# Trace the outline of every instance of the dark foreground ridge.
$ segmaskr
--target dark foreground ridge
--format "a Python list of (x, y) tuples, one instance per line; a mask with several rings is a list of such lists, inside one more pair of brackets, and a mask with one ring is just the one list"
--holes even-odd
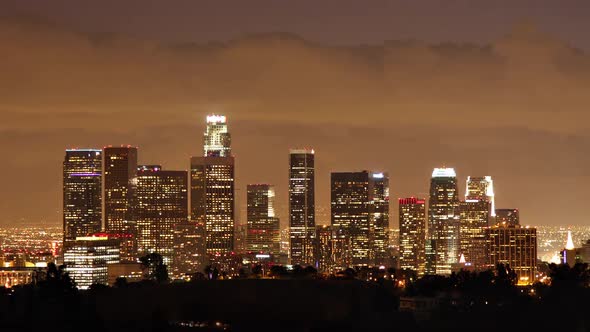
[(461, 272), (448, 278), (435, 276), (421, 279), (405, 291), (386, 283), (365, 282), (360, 280), (276, 279), (203, 280), (181, 283), (159, 284), (151, 281), (132, 283), (119, 287), (96, 286), (87, 291), (80, 291), (56, 282), (5, 289), (0, 298), (0, 331), (284, 331), (550, 331), (587, 331), (590, 326), (590, 318), (587, 311), (590, 298), (588, 283), (588, 270), (585, 265), (583, 270), (565, 269), (555, 272), (553, 284), (519, 287), (503, 282), (492, 274)]

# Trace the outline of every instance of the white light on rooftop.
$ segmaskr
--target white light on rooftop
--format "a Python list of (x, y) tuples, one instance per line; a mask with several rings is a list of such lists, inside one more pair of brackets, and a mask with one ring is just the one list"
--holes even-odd
[(456, 173), (454, 169), (455, 168), (434, 168), (432, 175), (433, 178), (438, 177), (456, 177)]
[(225, 123), (226, 121), (226, 116), (218, 115), (210, 115), (208, 116), (207, 117), (207, 123)]

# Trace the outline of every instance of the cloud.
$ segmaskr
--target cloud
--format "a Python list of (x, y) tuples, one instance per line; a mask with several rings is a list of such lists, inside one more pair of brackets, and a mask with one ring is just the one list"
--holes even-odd
[[(461, 176), (483, 174), (499, 177), (496, 186), (504, 191), (498, 202), (520, 207), (535, 223), (556, 223), (550, 202), (556, 197), (584, 196), (588, 159), (581, 152), (588, 148), (588, 116), (590, 73), (590, 57), (529, 25), (517, 26), (509, 35), (486, 46), (450, 43), (433, 45), (418, 41), (385, 41), (381, 44), (352, 47), (324, 46), (286, 33), (253, 35), (223, 43), (197, 44), (169, 44), (112, 34), (87, 35), (48, 23), (28, 20), (2, 19), (0, 23), (0, 116), (0, 147), (11, 157), (0, 165), (5, 189), (0, 198), (4, 219), (26, 218), (39, 219), (59, 209), (63, 149), (70, 146), (139, 145), (142, 162), (161, 163), (173, 168), (185, 169), (190, 155), (199, 154), (205, 113), (225, 113), (229, 118), (238, 168), (238, 185), (263, 181), (274, 182), (283, 193), (286, 189), (286, 151), (292, 146), (314, 146), (318, 152), (318, 205), (328, 206), (329, 170), (376, 168), (390, 172), (393, 197), (427, 192), (429, 169), (444, 163), (455, 166)], [(558, 198), (577, 224), (585, 222), (585, 211), (570, 200)], [(26, 209), (32, 198), (39, 203), (39, 209)], [(543, 182), (552, 192), (544, 192), (538, 185)], [(280, 204), (286, 205), (285, 197), (279, 193)], [(39, 184), (46, 190), (34, 191)]]

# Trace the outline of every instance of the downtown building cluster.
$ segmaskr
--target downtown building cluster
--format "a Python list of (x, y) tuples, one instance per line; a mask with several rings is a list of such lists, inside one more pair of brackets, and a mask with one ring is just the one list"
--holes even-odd
[(490, 176), (480, 177), (467, 177), (464, 200), (459, 197), (456, 172), (451, 168), (435, 168), (432, 174), (428, 203), (425, 198), (399, 198), (400, 248), (400, 268), (414, 270), (419, 275), (449, 275), (462, 269), (477, 271), (493, 268), (500, 263), (509, 266), (516, 274), (518, 284), (530, 284), (535, 281), (537, 268), (537, 242), (536, 229), (520, 226), (518, 209), (495, 209), (493, 182)]
[[(161, 254), (173, 277), (178, 278), (203, 271), (205, 267), (212, 264), (232, 274), (245, 264), (271, 264), (313, 266), (321, 272), (331, 273), (351, 267), (395, 266), (416, 271), (418, 275), (431, 274), (447, 275), (458, 268), (483, 269), (499, 263), (507, 263), (517, 271), (522, 282), (533, 280), (536, 266), (536, 229), (520, 227), (517, 210), (495, 209), (491, 177), (468, 177), (465, 199), (459, 199), (455, 170), (448, 168), (435, 169), (432, 175), (429, 200), (413, 197), (399, 199), (399, 224), (400, 230), (399, 253), (391, 253), (390, 222), (389, 175), (383, 171), (331, 172), (331, 222), (330, 226), (316, 224), (315, 189), (315, 151), (311, 149), (291, 149), (289, 155), (289, 253), (281, 251), (280, 222), (275, 213), (275, 187), (271, 184), (247, 184), (247, 224), (244, 236), (236, 232), (235, 189), (235, 161), (231, 151), (231, 138), (225, 116), (209, 115), (204, 135), (202, 155), (190, 158), (190, 170), (165, 170), (159, 165), (138, 165), (138, 149), (132, 146), (108, 147), (101, 149), (67, 149), (63, 167), (63, 190), (64, 264), (83, 289), (93, 283), (106, 283), (106, 270), (110, 267), (126, 277), (137, 273), (138, 258), (151, 253)], [(242, 237), (246, 244), (238, 248), (238, 236)]]

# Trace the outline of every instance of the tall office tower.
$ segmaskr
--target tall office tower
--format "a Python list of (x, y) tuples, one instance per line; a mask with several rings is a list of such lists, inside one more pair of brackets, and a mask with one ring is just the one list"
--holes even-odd
[(517, 281), (519, 285), (529, 285), (535, 282), (535, 277), (537, 266), (537, 242), (536, 229), (525, 227), (509, 225), (496, 225), (487, 229), (486, 233), (488, 240), (489, 263), (492, 267), (499, 263), (509, 265), (512, 270), (514, 270), (517, 276)]
[(173, 277), (178, 278), (198, 272), (202, 272), (207, 263), (205, 243), (205, 225), (190, 221), (179, 223), (174, 226), (174, 243), (173, 260), (171, 270)]
[(74, 281), (79, 289), (87, 289), (93, 284), (99, 284), (108, 285), (108, 265), (119, 263), (120, 258), (119, 243), (118, 239), (111, 239), (107, 237), (91, 236), (86, 237), (78, 237), (74, 240), (69, 241), (64, 244), (64, 262), (67, 271)]
[(435, 168), (432, 174), (430, 189), (428, 229), (428, 237), (432, 240), (431, 244), (436, 257), (435, 266), (436, 274), (447, 275), (451, 274), (451, 265), (458, 262), (460, 254), (459, 249), (459, 203), (456, 174), (454, 168)]
[(517, 209), (496, 209), (495, 212), (496, 216), (495, 217), (495, 224), (503, 224), (512, 225), (514, 226), (519, 225), (519, 210)]
[(334, 243), (333, 240), (333, 231), (331, 226), (322, 225), (318, 225), (316, 228), (316, 242), (317, 240), (315, 259), (316, 257), (316, 267), (319, 272), (323, 273), (327, 273), (331, 272), (334, 267), (333, 254), (332, 248)]
[(466, 200), (460, 203), (460, 254), (464, 255), (466, 262), (477, 268), (483, 268), (487, 262), (487, 256), (485, 242), (485, 230), (495, 218), (495, 206), (492, 176), (476, 177), (467, 176), (465, 199)]
[(104, 160), (103, 164), (104, 178), (103, 192), (105, 231), (109, 233), (125, 235), (130, 235), (130, 237), (125, 237), (121, 244), (121, 261), (134, 261), (136, 248), (135, 233), (135, 222), (132, 217), (132, 209), (133, 191), (132, 180), (135, 178), (137, 170), (137, 148), (129, 146), (121, 147), (105, 147), (103, 150)]
[(380, 173), (373, 173), (367, 171), (331, 173), (331, 222), (333, 226), (341, 228), (351, 239), (352, 265), (365, 265), (382, 264), (387, 257), (389, 221), (389, 192), (387, 175)]
[(332, 254), (333, 270), (344, 270), (347, 268), (352, 266), (352, 251), (350, 250), (351, 246), (351, 240), (347, 233), (344, 229), (340, 227), (330, 226), (332, 229), (332, 247), (331, 245)]
[(275, 216), (274, 205), (275, 191), (273, 186), (268, 184), (249, 184), (247, 187), (247, 236), (246, 240), (247, 246), (247, 251), (267, 253), (278, 256), (280, 252), (280, 226), (279, 219)]
[(427, 237), (427, 238), (425, 242), (425, 263), (424, 274), (427, 275), (435, 275), (436, 273), (436, 254), (435, 247), (436, 249), (436, 244), (435, 240), (432, 239)]
[(375, 265), (384, 265), (388, 257), (390, 256), (388, 252), (389, 242), (389, 178), (387, 173), (371, 173), (370, 178), (372, 202), (372, 209), (370, 217), (370, 221), (373, 232), (372, 240), (375, 260)]
[(229, 133), (225, 116), (217, 115), (210, 115), (206, 117), (207, 127), (204, 136), (204, 156), (223, 157), (231, 157), (231, 137)]
[(102, 201), (101, 196), (102, 174), (102, 152), (98, 149), (66, 149), (65, 159), (63, 165), (63, 216), (64, 242), (77, 239), (76, 237), (83, 236), (101, 231), (102, 221)]
[(412, 198), (399, 198), (399, 224), (400, 234), (399, 236), (400, 268), (414, 270), (420, 276), (424, 275), (426, 259), (425, 254), (426, 242), (426, 220), (425, 199), (410, 197)]
[(234, 169), (234, 158), (231, 154), (230, 145), (231, 141), (227, 128), (226, 116), (210, 115), (207, 119), (207, 127), (204, 137), (203, 156), (191, 158), (190, 184), (191, 188), (191, 220), (205, 225), (206, 247), (207, 255), (219, 255), (234, 252), (235, 212)]
[(491, 176), (475, 177), (467, 176), (466, 187), (465, 201), (485, 201), (489, 202), (489, 217), (492, 218), (495, 216), (495, 198), (493, 186), (493, 181)]
[(486, 247), (485, 229), (489, 226), (490, 208), (490, 202), (484, 200), (470, 199), (466, 199), (466, 201), (460, 202), (460, 254), (464, 255), (466, 262), (471, 264), (475, 269), (483, 269), (486, 265), (488, 260), (487, 256)]
[(174, 236), (174, 228), (177, 224), (187, 222), (188, 212), (187, 171), (165, 171), (158, 165), (143, 165), (138, 167), (137, 176), (134, 180), (135, 187), (134, 210), (137, 232), (137, 255), (142, 256), (153, 252), (161, 254), (165, 264), (170, 265), (173, 258)]
[(205, 225), (207, 254), (222, 254), (234, 251), (234, 172), (234, 157), (192, 157), (191, 162), (191, 220)]
[(290, 149), (289, 196), (290, 254), (291, 263), (294, 265), (312, 265), (316, 262), (313, 256), (314, 252), (315, 232), (315, 183), (314, 160), (314, 150), (300, 149)]

